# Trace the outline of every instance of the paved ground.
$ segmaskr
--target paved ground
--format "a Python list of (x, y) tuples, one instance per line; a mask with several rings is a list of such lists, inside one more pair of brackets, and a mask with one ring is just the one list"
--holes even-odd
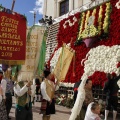
[[(69, 120), (69, 116), (70, 116), (71, 109), (67, 108), (62, 106), (56, 105), (56, 114), (51, 116), (51, 120)], [(42, 116), (39, 114), (40, 102), (36, 102), (34, 106), (33, 107), (33, 120), (42, 120)], [(13, 106), (11, 111), (10, 116), (12, 119), (10, 120), (15, 120), (15, 116), (14, 118), (15, 114), (15, 109), (14, 105), (15, 107), (15, 102), (13, 102)], [(109, 114), (109, 119), (107, 120), (112, 120), (112, 114), (113, 113)], [(120, 120), (120, 115), (118, 115), (116, 120)]]
[[(51, 116), (51, 120), (68, 120), (69, 118), (71, 109), (64, 107), (56, 105), (56, 114)], [(33, 107), (33, 120), (42, 120), (42, 116), (43, 115), (39, 114), (40, 102), (36, 102)], [(15, 102), (13, 102), (13, 105), (10, 113), (10, 117), (13, 118), (10, 120), (15, 120)]]

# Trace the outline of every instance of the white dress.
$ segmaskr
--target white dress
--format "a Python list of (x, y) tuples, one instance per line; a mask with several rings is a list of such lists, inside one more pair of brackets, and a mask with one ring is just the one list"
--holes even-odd
[(86, 113), (85, 118), (84, 120), (101, 120), (101, 119), (98, 114), (96, 114), (91, 111), (91, 107), (94, 102), (93, 102), (88, 105)]

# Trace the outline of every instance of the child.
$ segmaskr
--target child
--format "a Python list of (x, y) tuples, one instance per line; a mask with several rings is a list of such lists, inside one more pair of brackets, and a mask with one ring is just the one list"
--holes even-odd
[(93, 102), (89, 104), (87, 108), (87, 113), (86, 111), (85, 119), (83, 120), (101, 120), (100, 116), (99, 118), (100, 111), (100, 107), (98, 103), (94, 102)]

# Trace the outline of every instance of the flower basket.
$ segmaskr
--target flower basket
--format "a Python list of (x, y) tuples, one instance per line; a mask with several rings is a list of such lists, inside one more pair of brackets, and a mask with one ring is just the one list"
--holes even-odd
[(93, 43), (99, 38), (96, 37), (91, 37), (83, 39), (83, 41), (86, 45), (86, 47), (92, 47)]

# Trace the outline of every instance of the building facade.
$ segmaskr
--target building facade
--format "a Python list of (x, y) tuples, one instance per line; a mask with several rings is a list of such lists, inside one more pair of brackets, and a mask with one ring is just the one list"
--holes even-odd
[(90, 9), (89, 8), (91, 7), (101, 3), (102, 2), (107, 1), (105, 0), (44, 0), (44, 3), (43, 16), (47, 15), (48, 16), (52, 16), (53, 19), (55, 19), (64, 15), (74, 10), (75, 10), (79, 9), (79, 11), (81, 7), (84, 6), (83, 9), (80, 10)]

